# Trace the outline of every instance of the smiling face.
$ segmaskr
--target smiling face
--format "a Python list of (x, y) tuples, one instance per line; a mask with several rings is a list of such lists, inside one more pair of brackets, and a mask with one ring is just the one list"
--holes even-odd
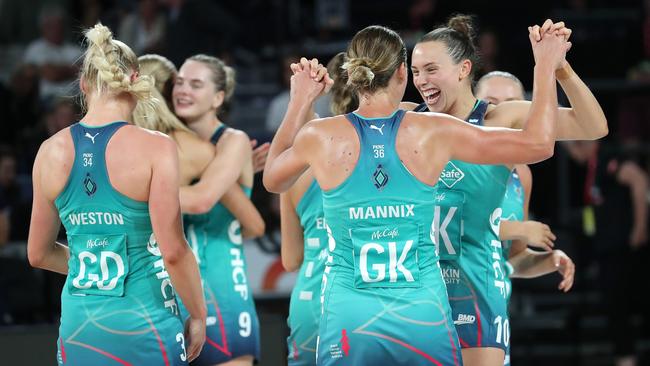
[(471, 69), (471, 62), (465, 60), (455, 64), (448, 53), (445, 43), (438, 41), (430, 41), (417, 44), (413, 51), (411, 69), (413, 76), (413, 83), (431, 112), (448, 112), (455, 103), (461, 89)]
[(181, 67), (175, 82), (172, 95), (175, 112), (177, 116), (189, 122), (200, 118), (208, 113), (214, 115), (223, 102), (224, 96), (224, 91), (217, 91), (212, 78), (212, 74), (209, 68), (203, 63), (198, 61), (188, 60)]

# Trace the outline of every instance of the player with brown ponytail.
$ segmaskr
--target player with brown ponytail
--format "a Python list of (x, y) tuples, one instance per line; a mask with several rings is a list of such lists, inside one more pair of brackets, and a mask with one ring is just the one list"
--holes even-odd
[[(509, 345), (509, 324), (506, 300), (506, 272), (501, 263), (501, 244), (499, 237), (501, 206), (512, 165), (478, 165), (452, 160), (443, 169), (437, 189), (435, 211), (438, 216), (434, 221), (432, 236), (438, 246), (454, 320), (459, 337), (465, 365), (503, 365), (505, 348)], [(534, 110), (531, 101), (511, 101), (494, 106), (475, 97), (472, 88), (475, 66), (479, 60), (473, 40), (474, 30), (471, 16), (458, 15), (451, 18), (448, 23), (424, 35), (414, 48), (411, 67), (414, 84), (425, 102), (415, 107), (415, 111), (446, 113), (475, 125), (521, 129)], [(604, 114), (594, 96), (563, 57), (554, 67), (556, 77), (571, 102), (572, 108), (555, 108), (558, 118), (556, 139), (596, 139), (606, 135), (608, 128)], [(567, 40), (571, 32), (562, 22), (556, 23), (548, 20), (541, 26), (529, 27), (529, 34), (533, 47), (545, 37), (560, 36)], [(541, 55), (536, 53), (535, 60), (539, 60)], [(534, 89), (539, 88), (535, 80)]]

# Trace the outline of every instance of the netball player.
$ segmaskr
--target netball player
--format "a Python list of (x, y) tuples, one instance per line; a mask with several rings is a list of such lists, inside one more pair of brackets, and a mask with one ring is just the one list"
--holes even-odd
[(290, 188), (306, 169), (310, 168), (323, 192), (323, 207), (327, 223), (329, 255), (323, 281), (323, 311), (319, 328), (317, 364), (461, 364), (460, 353), (435, 246), (430, 231), (434, 218), (432, 195), (444, 165), (451, 159), (467, 160), (476, 163), (518, 163), (538, 161), (552, 156), (557, 114), (557, 103), (553, 71), (561, 64), (569, 44), (560, 36), (545, 34), (538, 42), (530, 35), (536, 61), (533, 105), (524, 130), (490, 130), (465, 124), (450, 116), (406, 112), (398, 109), (408, 81), (405, 44), (394, 31), (381, 26), (370, 26), (357, 33), (348, 47), (345, 67), (348, 74), (348, 84), (358, 95), (359, 107), (354, 113), (310, 121), (312, 103), (331, 81), (316, 60), (295, 65), (296, 74), (292, 79), (291, 99), (285, 118), (272, 143), (264, 174), (264, 185), (271, 192), (283, 192)]
[[(451, 160), (442, 171), (436, 197), (436, 219), (434, 223), (434, 238), (440, 250), (441, 264), (447, 285), (454, 319), (463, 351), (463, 359), (466, 365), (502, 365), (508, 341), (508, 325), (506, 297), (506, 271), (503, 267), (501, 242), (499, 237), (500, 209), (512, 166), (500, 165), (475, 165)], [(521, 128), (532, 111), (530, 102), (524, 101), (503, 102), (496, 107), (476, 98), (472, 91), (473, 66), (479, 61), (472, 39), (473, 29), (471, 17), (459, 15), (451, 18), (448, 24), (424, 35), (414, 48), (412, 64), (413, 82), (425, 101), (414, 110), (446, 113), (473, 124), (494, 127)], [(572, 108), (557, 108), (558, 122), (556, 139), (596, 139), (605, 135), (608, 129), (605, 117), (596, 99), (563, 58), (555, 70), (556, 77), (571, 102)], [(562, 22), (554, 24), (548, 19), (542, 27), (534, 26), (528, 30), (536, 43), (546, 34), (556, 34), (567, 39), (571, 32)]]
[[(183, 236), (178, 193), (178, 158), (174, 142), (166, 136), (129, 125), (136, 102), (154, 103), (150, 96), (153, 82), (147, 77), (138, 75), (138, 59), (129, 47), (113, 38), (108, 27), (98, 24), (84, 33), (88, 45), (81, 70), (80, 85), (88, 109), (80, 122), (60, 131), (42, 144), (35, 161), (33, 171), (34, 200), (28, 243), (28, 255), (31, 265), (68, 275), (61, 297), (62, 306), (57, 359), (59, 365), (110, 365), (114, 364), (185, 365), (199, 354), (205, 338), (205, 308), (196, 261)], [(189, 313), (184, 332), (174, 291), (178, 293)], [(68, 247), (55, 242), (61, 221), (67, 230)]]
[[(239, 224), (233, 215), (222, 204), (217, 204), (204, 214), (186, 216), (184, 220), (187, 237), (200, 259), (205, 290), (210, 296), (207, 303), (215, 309), (215, 321), (213, 325), (219, 330), (217, 339), (209, 338), (203, 352), (194, 363), (198, 365), (251, 365), (254, 359), (259, 357), (259, 323), (246, 274), (246, 263), (243, 250)], [(193, 186), (197, 195), (219, 191), (221, 186), (230, 187), (238, 184), (249, 196), (253, 185), (253, 170), (251, 148), (248, 137), (244, 132), (227, 127), (217, 115), (232, 96), (235, 87), (234, 70), (215, 57), (204, 55), (196, 55), (186, 60), (180, 69), (173, 88), (172, 99), (176, 115), (186, 123), (202, 140), (210, 142), (216, 146), (216, 156), (206, 169), (215, 169), (222, 176), (218, 185), (200, 181)], [(191, 192), (181, 189), (182, 197), (191, 199)]]

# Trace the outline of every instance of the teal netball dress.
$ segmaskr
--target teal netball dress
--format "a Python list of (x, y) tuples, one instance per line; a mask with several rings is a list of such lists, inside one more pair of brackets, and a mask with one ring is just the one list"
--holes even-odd
[(95, 128), (79, 123), (70, 127), (74, 144), (75, 158), (66, 186), (54, 202), (66, 231), (70, 250), (69, 271), (61, 296), (62, 309), (57, 358), (60, 365), (186, 365), (185, 343), (178, 305), (171, 282), (152, 231), (148, 203), (134, 200), (115, 190), (110, 183), (105, 161), (106, 146), (113, 135), (126, 122), (115, 122)]
[[(241, 356), (250, 355), (259, 359), (260, 344), (259, 335), (259, 323), (246, 273), (246, 260), (244, 255), (240, 224), (230, 212), (222, 204), (218, 203), (206, 214), (192, 215), (184, 215), (185, 234), (198, 262), (201, 275), (207, 308), (206, 331), (206, 342), (200, 355), (191, 365), (212, 365), (225, 362)], [(211, 141), (215, 145), (225, 130), (225, 125), (221, 125), (212, 136)], [(252, 188), (241, 186), (249, 197)], [(181, 305), (182, 317), (188, 316), (185, 308)]]
[[(453, 318), (462, 348), (485, 347), (495, 347), (505, 349), (509, 341), (509, 325), (506, 296), (506, 270), (503, 266), (503, 253), (499, 233), (501, 214), (501, 205), (511, 171), (504, 165), (479, 165), (453, 160), (446, 165), (437, 184), (435, 198), (434, 241), (439, 249), (443, 274), (447, 286)], [(466, 122), (481, 126), (489, 104), (478, 99)]]
[(316, 348), (321, 307), (320, 298), (322, 277), (327, 255), (327, 247), (328, 239), (323, 212), (322, 199), (322, 191), (314, 179), (296, 207), (296, 211), (303, 229), (304, 247), (304, 253), (303, 262), (299, 271), (297, 280), (291, 295), (288, 323), (290, 334), (287, 340), (288, 348), (288, 364), (292, 366), (315, 365), (316, 359)]
[(399, 110), (385, 118), (365, 118), (353, 113), (346, 115), (356, 130), (360, 143), (360, 156), (352, 173), (341, 185), (323, 193), (323, 205), (329, 234), (328, 249), (330, 254), (323, 279), (323, 312), (320, 323), (317, 357), (317, 365), (462, 365), (457, 335), (453, 325), (445, 286), (430, 233), (433, 220), (433, 188), (417, 180), (402, 164), (395, 148), (396, 136), (405, 112)]
[[(524, 208), (525, 192), (520, 180), (518, 173), (514, 170), (509, 179), (505, 195), (502, 204), (502, 220), (515, 221), (523, 221), (524, 217)], [(509, 304), (511, 294), (511, 284), (510, 275), (512, 271), (512, 267), (508, 262), (512, 242), (509, 239), (502, 242), (502, 256), (503, 268), (507, 270), (506, 283), (506, 299)], [(505, 360), (504, 365), (510, 365), (510, 344), (507, 344)]]

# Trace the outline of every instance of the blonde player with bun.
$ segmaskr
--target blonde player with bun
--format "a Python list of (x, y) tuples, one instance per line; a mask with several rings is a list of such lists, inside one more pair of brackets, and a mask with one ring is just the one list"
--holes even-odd
[[(108, 27), (98, 24), (84, 33), (88, 45), (81, 70), (80, 83), (87, 110), (80, 122), (59, 132), (42, 144), (35, 161), (33, 171), (34, 200), (28, 243), (28, 257), (33, 266), (68, 275), (61, 296), (62, 306), (57, 359), (59, 365), (104, 365), (115, 364), (152, 365), (185, 365), (198, 356), (205, 340), (205, 322), (206, 310), (196, 261), (183, 235), (179, 202), (178, 159), (175, 143), (165, 135), (129, 125), (136, 103), (141, 103), (149, 113), (159, 101), (151, 97), (153, 85), (149, 77), (138, 75), (138, 59), (129, 47), (113, 38)], [(67, 230), (68, 247), (55, 242), (61, 222)], [(184, 329), (175, 292), (179, 295), (189, 312)]]

